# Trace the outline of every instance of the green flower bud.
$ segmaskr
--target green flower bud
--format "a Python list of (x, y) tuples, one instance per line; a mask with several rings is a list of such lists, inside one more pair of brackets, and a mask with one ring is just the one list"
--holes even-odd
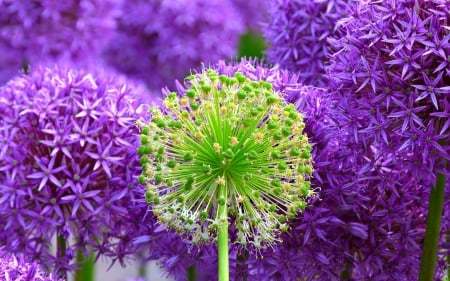
[(194, 158), (193, 154), (190, 152), (188, 152), (184, 154), (184, 161), (189, 162), (193, 160)]
[(237, 95), (237, 97), (241, 100), (245, 99), (247, 96), (247, 92), (243, 90), (239, 90), (236, 95)]
[(191, 109), (195, 111), (198, 110), (199, 106), (200, 105), (196, 102), (192, 102), (190, 105), (191, 108), (193, 108)]
[(150, 128), (148, 127), (143, 127), (141, 133), (144, 135), (148, 135), (150, 132)]
[(188, 89), (186, 92), (186, 96), (190, 98), (190, 99), (194, 99), (196, 95), (195, 90), (192, 89)]
[(169, 160), (167, 164), (168, 167), (171, 168), (175, 168), (176, 164), (176, 161), (174, 160)]

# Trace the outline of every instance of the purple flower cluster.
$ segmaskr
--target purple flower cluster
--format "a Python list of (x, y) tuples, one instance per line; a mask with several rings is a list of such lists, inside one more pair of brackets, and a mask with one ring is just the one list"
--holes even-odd
[(27, 262), (23, 256), (15, 256), (3, 251), (0, 247), (0, 280), (11, 281), (54, 281), (58, 280), (50, 274), (45, 273), (41, 268), (40, 265), (35, 262)]
[(344, 0), (316, 0), (312, 1), (296, 0), (278, 0), (273, 2), (269, 12), (271, 16), (269, 21), (265, 25), (263, 29), (265, 37), (269, 44), (267, 51), (267, 56), (270, 62), (278, 64), (282, 67), (298, 74), (302, 83), (309, 84), (316, 86), (324, 86), (328, 82), (325, 73), (325, 65), (328, 60), (328, 48), (327, 37), (335, 34), (335, 23), (345, 15), (348, 1)]
[[(450, 16), (447, 1), (414, 1), (393, 0), (389, 1), (370, 1), (362, 2), (355, 6), (351, 15), (340, 22), (339, 35), (330, 40), (330, 45), (335, 52), (328, 70), (332, 87), (337, 89), (336, 95), (341, 101), (340, 106), (354, 135), (352, 142), (361, 143), (367, 148), (377, 147), (372, 161), (384, 171), (396, 172), (397, 176), (386, 181), (392, 186), (399, 184), (398, 192), (407, 195), (420, 195), (419, 190), (423, 188), (425, 194), (435, 184), (437, 174), (442, 173), (448, 178), (450, 174), (445, 164), (450, 158), (449, 132), (450, 122), (450, 67), (449, 63), (450, 45), (450, 36), (448, 28)], [(421, 208), (418, 214), (424, 216), (427, 212), (426, 206), (417, 200), (428, 200), (421, 196), (415, 199), (411, 198)], [(444, 214), (441, 231), (445, 234), (449, 226), (449, 217)], [(447, 195), (443, 206), (448, 206), (450, 200)], [(450, 191), (450, 185), (447, 180), (445, 188)], [(408, 219), (413, 213), (407, 213)], [(438, 275), (442, 267), (438, 267)], [(406, 250), (410, 256), (411, 250)]]
[(112, 66), (122, 72), (146, 82), (148, 86), (154, 89), (159, 89), (177, 79), (181, 79), (188, 74), (191, 68), (198, 67), (201, 62), (214, 62), (222, 58), (228, 58), (237, 55), (236, 51), (239, 35), (245, 31), (241, 16), (228, 1), (218, 0), (205, 1), (197, 0), (183, 0), (175, 2), (166, 0), (145, 1), (141, 0), (134, 0), (125, 2), (123, 9), (123, 15), (118, 21), (118, 31), (114, 40), (115, 44), (111, 44), (105, 52), (105, 60)]
[[(92, 249), (96, 254), (110, 256), (121, 261), (135, 250), (129, 235), (150, 230), (152, 217), (142, 225), (147, 208), (145, 201), (142, 197), (143, 189), (136, 181), (140, 171), (137, 154), (137, 129), (135, 125), (138, 116), (134, 90), (120, 80), (99, 71), (93, 74), (65, 68), (36, 68), (28, 75), (19, 76), (0, 88), (0, 205), (0, 227), (3, 236), (1, 242), (9, 252), (20, 253), (56, 270), (73, 269), (72, 259), (77, 251), (83, 251), (87, 254)], [(56, 255), (52, 253), (52, 241), (55, 237), (58, 242)]]
[(29, 63), (38, 64), (44, 61), (68, 60), (74, 63), (81, 64), (90, 60), (97, 56), (107, 43), (115, 27), (115, 17), (117, 16), (120, 0), (111, 0), (103, 1), (93, 0), (69, 1), (8, 0), (0, 2), (0, 57), (2, 64), (0, 68), (0, 83), (4, 83), (20, 70), (22, 66)]
[[(368, 143), (355, 138), (354, 123), (359, 123), (368, 118), (368, 114), (360, 115), (358, 111), (353, 112), (352, 104), (334, 92), (312, 87), (304, 86), (298, 82), (298, 76), (280, 70), (277, 66), (270, 69), (254, 61), (244, 61), (231, 65), (221, 61), (214, 68), (220, 74), (231, 75), (238, 70), (247, 76), (267, 80), (303, 113), (307, 133), (313, 145), (314, 175), (312, 186), (319, 188), (318, 199), (313, 200), (310, 207), (306, 208), (301, 217), (290, 224), (290, 231), (282, 236), (283, 243), (257, 253), (240, 249), (235, 244), (230, 247), (231, 279), (246, 275), (248, 280), (294, 280), (300, 276), (308, 280), (340, 280), (348, 277), (357, 280), (413, 280), (417, 278), (426, 219), (423, 214), (427, 206), (429, 187), (415, 180), (399, 159), (391, 159), (393, 151), (388, 152), (383, 141)], [(154, 249), (157, 254), (153, 258), (160, 258), (160, 263), (179, 280), (186, 280), (187, 267), (194, 265), (204, 276), (205, 280), (215, 280), (217, 272), (211, 261), (215, 261), (216, 247), (210, 245), (197, 250), (190, 243), (174, 236), (169, 248)], [(178, 83), (178, 91), (182, 93), (183, 87)]]
[(439, 159), (450, 160), (449, 130), (450, 122), (450, 35), (448, 27), (450, 20), (449, 10), (444, 1), (422, 1), (390, 0), (385, 2), (371, 1), (358, 5), (350, 17), (342, 21), (342, 36), (331, 40), (331, 45), (336, 52), (329, 70), (334, 86), (339, 89), (340, 94), (345, 95), (354, 108), (363, 113), (368, 113), (368, 118), (352, 125), (363, 142), (369, 145), (374, 142), (384, 142), (393, 155), (409, 163), (407, 169), (414, 178), (425, 178), (424, 184), (431, 186), (435, 181), (436, 172), (448, 173)]

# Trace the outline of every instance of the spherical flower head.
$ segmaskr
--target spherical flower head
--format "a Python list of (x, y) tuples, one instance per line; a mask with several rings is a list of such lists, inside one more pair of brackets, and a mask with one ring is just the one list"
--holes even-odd
[(263, 30), (265, 37), (269, 44), (267, 51), (267, 57), (270, 62), (280, 64), (280, 66), (293, 72), (298, 73), (303, 83), (318, 86), (322, 86), (326, 85), (328, 80), (325, 74), (324, 67), (328, 60), (328, 48), (327, 37), (335, 33), (335, 25), (337, 21), (345, 15), (347, 4), (351, 1), (337, 0), (317, 0), (313, 1), (295, 0), (277, 0), (272, 3), (269, 11), (270, 17), (264, 25)]
[(57, 281), (58, 279), (54, 277), (50, 274), (45, 273), (36, 262), (27, 262), (23, 256), (15, 256), (6, 252), (5, 253), (1, 247), (0, 249), (0, 279), (9, 281), (10, 280), (19, 280), (42, 281)]
[(217, 0), (204, 1), (200, 0), (179, 0), (175, 2), (170, 0), (157, 0), (151, 1), (140, 0), (126, 1), (123, 7), (123, 15), (118, 21), (119, 28), (114, 41), (121, 44), (111, 44), (105, 52), (105, 60), (112, 66), (130, 76), (145, 81), (150, 88), (160, 90), (162, 86), (170, 85), (177, 79), (181, 79), (188, 75), (191, 68), (198, 67), (202, 61), (206, 63), (236, 56), (239, 37), (245, 30), (241, 16), (229, 1)]
[[(420, 178), (441, 171), (445, 173), (446, 169), (439, 159), (450, 160), (450, 147), (448, 143), (450, 120), (450, 88), (449, 84), (450, 64), (450, 36), (446, 20), (449, 16), (445, 1), (421, 1), (392, 0), (388, 1), (369, 1), (356, 5), (352, 14), (341, 22), (341, 35), (330, 40), (335, 54), (328, 70), (333, 84), (343, 96), (353, 99), (354, 107), (369, 114), (367, 119), (360, 122), (360, 135), (368, 143), (383, 140), (387, 146), (400, 152), (399, 156), (410, 163), (409, 170), (414, 171), (413, 177)], [(431, 175), (427, 180), (430, 187), (436, 181)]]
[[(137, 185), (137, 176), (141, 173), (138, 160), (135, 122), (138, 116), (133, 89), (123, 82), (100, 71), (92, 74), (85, 71), (55, 67), (51, 68), (33, 68), (29, 75), (21, 75), (0, 89), (0, 139), (0, 225), (7, 236), (2, 242), (10, 252), (20, 252), (32, 258), (41, 260), (41, 264), (59, 269), (72, 269), (72, 259), (78, 250), (95, 249), (98, 254), (107, 254), (114, 256), (119, 243), (115, 240), (128, 230), (130, 208), (136, 206), (134, 191)], [(58, 249), (55, 257), (51, 247), (51, 240), (57, 236), (65, 241), (65, 246)]]
[[(57, 2), (53, 1), (29, 0), (5, 0), (0, 3), (0, 45), (2, 65), (0, 69), (4, 69), (5, 75), (19, 72), (23, 65), (28, 64), (36, 65), (46, 61), (53, 62), (57, 60), (63, 60), (79, 64), (93, 60), (97, 57), (108, 42), (116, 26), (115, 19), (118, 15), (120, 0), (90, 0)], [(0, 83), (7, 81), (13, 76), (0, 77)]]
[(303, 131), (304, 125), (301, 114), (291, 105), (285, 105), (279, 93), (274, 91), (271, 82), (252, 80), (238, 71), (234, 76), (218, 75), (212, 68), (189, 77), (187, 92), (181, 96), (171, 92), (163, 102), (164, 108), (151, 107), (151, 123), (142, 126), (140, 152), (142, 156), (143, 174), (140, 180), (148, 183), (146, 196), (159, 220), (179, 232), (191, 234), (193, 243), (204, 243), (216, 238), (218, 224), (226, 223), (217, 218), (217, 209), (225, 204), (237, 224), (236, 242), (243, 245), (252, 244), (256, 248), (276, 242), (279, 231), (287, 230), (286, 220), (293, 217), (306, 207), (306, 198), (314, 195), (309, 179), (312, 172), (311, 147)]

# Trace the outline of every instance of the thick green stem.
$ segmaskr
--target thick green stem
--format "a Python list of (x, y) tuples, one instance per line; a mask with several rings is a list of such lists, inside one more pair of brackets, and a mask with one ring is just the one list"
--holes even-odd
[(443, 209), (445, 178), (445, 174), (438, 174), (435, 187), (431, 189), (430, 198), (428, 208), (428, 213), (426, 230), (421, 263), (419, 277), (419, 281), (434, 281), (434, 276), (436, 263), (438, 250), (438, 246), (440, 235), (441, 220)]
[(188, 281), (195, 281), (196, 279), (196, 269), (194, 265), (193, 265), (189, 267), (187, 273), (188, 277)]
[(88, 257), (84, 256), (84, 255), (82, 251), (78, 251), (77, 256), (77, 263), (79, 264), (79, 268), (78, 269), (75, 273), (74, 280), (77, 281), (94, 281), (94, 255), (92, 254)]
[[(58, 235), (57, 238), (56, 246), (57, 250), (57, 258), (64, 258), (66, 255), (66, 241), (63, 235)], [(64, 269), (60, 269), (58, 273), (57, 273), (60, 279), (67, 280), (67, 273)]]
[(218, 216), (219, 220), (218, 231), (218, 269), (219, 281), (229, 281), (229, 255), (228, 232), (228, 223), (227, 204), (226, 200), (227, 196), (227, 191), (224, 185), (220, 186), (219, 199)]

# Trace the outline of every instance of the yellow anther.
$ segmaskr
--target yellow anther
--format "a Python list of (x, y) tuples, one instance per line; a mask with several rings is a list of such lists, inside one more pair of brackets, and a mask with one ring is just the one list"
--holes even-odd
[(205, 109), (209, 111), (213, 109), (214, 106), (213, 105), (211, 102), (206, 102), (204, 106), (205, 106)]
[(232, 146), (234, 146), (238, 144), (238, 140), (237, 137), (233, 137), (235, 136), (231, 137), (230, 144)]
[(222, 106), (220, 109), (221, 114), (224, 115), (227, 113), (227, 107), (226, 106)]
[(148, 184), (147, 186), (146, 184), (146, 190), (149, 192), (154, 192), (155, 190), (153, 185)]
[(214, 151), (218, 153), (220, 152), (221, 148), (220, 144), (218, 143), (214, 143), (213, 146)]
[(145, 122), (144, 124), (141, 120), (137, 120), (135, 124), (137, 125), (135, 126), (141, 127), (145, 126)]
[(293, 175), (293, 171), (289, 169), (289, 170), (286, 171), (286, 173), (287, 177), (291, 177)]
[(175, 137), (176, 138), (172, 138), (172, 142), (176, 145), (180, 145), (182, 142), (183, 141), (179, 138)]
[(294, 124), (294, 126), (293, 124), (290, 128), (293, 134), (297, 135), (298, 134), (302, 132), (302, 129), (298, 127), (298, 126)]
[(216, 181), (216, 183), (220, 186), (225, 185), (225, 180), (223, 176), (219, 176)]
[(273, 106), (273, 113), (276, 114), (280, 113), (281, 111), (281, 107), (277, 105)]
[(286, 182), (283, 184), (283, 186), (286, 192), (287, 190), (287, 192), (290, 191), (291, 188), (291, 184)]
[(264, 134), (259, 132), (260, 133), (256, 133), (255, 132), (254, 137), (256, 141), (256, 143), (262, 143), (262, 142), (264, 138)]
[(199, 131), (198, 130), (195, 134), (195, 138), (199, 140), (202, 140), (204, 138), (203, 134)]
[(180, 104), (182, 106), (187, 107), (189, 104), (189, 102), (188, 98), (184, 97), (182, 99), (181, 97)]

